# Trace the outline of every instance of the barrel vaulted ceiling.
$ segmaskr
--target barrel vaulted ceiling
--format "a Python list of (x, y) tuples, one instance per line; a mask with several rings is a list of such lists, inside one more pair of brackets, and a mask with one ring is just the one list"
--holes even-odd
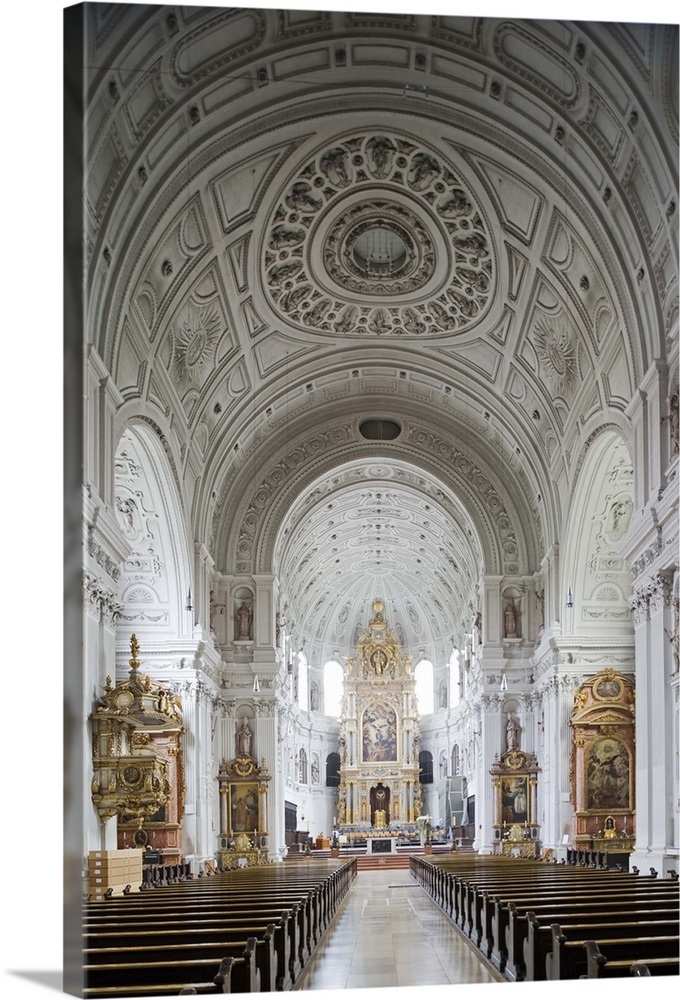
[[(121, 423), (142, 415), (157, 427), (176, 466), (190, 530), (225, 575), (277, 574), (296, 635), (320, 656), (347, 653), (378, 595), (409, 649), (440, 649), (469, 620), (480, 575), (531, 576), (558, 537), (577, 462), (595, 428), (606, 423), (626, 435), (625, 411), (644, 373), (677, 334), (677, 31), (673, 27), (290, 10), (94, 5), (88, 47), (87, 307), (89, 337), (122, 394)], [(393, 438), (361, 433), (368, 419), (397, 424)]]

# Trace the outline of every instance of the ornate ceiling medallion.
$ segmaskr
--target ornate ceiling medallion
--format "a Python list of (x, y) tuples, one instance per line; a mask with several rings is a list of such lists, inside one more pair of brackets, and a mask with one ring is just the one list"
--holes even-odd
[(366, 133), (341, 139), (310, 160), (288, 181), (265, 233), (263, 251), (265, 289), (274, 309), (286, 322), (316, 333), (351, 337), (374, 335), (407, 336), (438, 336), (462, 333), (476, 324), (488, 310), (496, 286), (495, 263), (488, 226), (466, 183), (443, 158), (401, 136)]
[(536, 323), (534, 331), (534, 343), (541, 368), (545, 373), (553, 388), (559, 391), (564, 391), (572, 386), (578, 380), (578, 368), (576, 352), (576, 348), (565, 326), (559, 326), (545, 319), (539, 319)]

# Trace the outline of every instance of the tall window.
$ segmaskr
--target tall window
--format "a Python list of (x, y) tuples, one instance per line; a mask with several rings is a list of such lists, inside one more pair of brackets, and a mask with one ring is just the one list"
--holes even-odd
[(450, 686), (449, 704), (451, 708), (455, 707), (459, 704), (460, 696), (460, 651), (457, 649), (453, 649), (450, 659)]
[(332, 752), (327, 755), (326, 762), (326, 787), (337, 787), (340, 783), (340, 756), (337, 752)]
[(298, 704), (301, 709), (305, 711), (309, 711), (309, 681), (307, 660), (303, 651), (298, 654)]
[(343, 669), (340, 663), (334, 660), (330, 660), (324, 666), (324, 711), (327, 716), (337, 718), (341, 715), (341, 711), (343, 692)]
[(418, 711), (421, 715), (432, 713), (434, 709), (433, 672), (433, 664), (428, 660), (423, 659), (416, 665), (414, 673), (415, 679), (415, 692), (417, 701)]
[(426, 784), (433, 783), (433, 761), (432, 752), (425, 750), (419, 752), (419, 766), (420, 770), (419, 779), (422, 784)]
[(457, 776), (460, 772), (460, 753), (458, 744), (454, 744), (451, 755), (451, 776)]

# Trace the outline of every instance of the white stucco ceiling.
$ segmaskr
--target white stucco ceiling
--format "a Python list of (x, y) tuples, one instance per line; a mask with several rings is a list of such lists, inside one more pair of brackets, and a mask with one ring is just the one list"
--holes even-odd
[[(657, 26), (527, 22), (491, 18), (189, 8), (144, 8), (120, 22), (102, 7), (90, 43), (87, 299), (92, 340), (122, 395), (121, 423), (139, 413), (159, 427), (178, 471), (194, 539), (210, 551), (218, 574), (276, 573), (297, 640), (319, 657), (349, 651), (377, 596), (409, 649), (440, 654), (471, 620), (481, 574), (529, 575), (537, 571), (569, 501), (573, 465), (594, 425), (624, 413), (651, 358), (662, 356), (677, 327), (676, 261), (677, 38)], [(400, 255), (394, 274), (362, 272), (363, 237), (382, 226), (395, 236)], [(357, 424), (366, 416), (404, 420), (404, 434), (389, 445), (362, 441)]]

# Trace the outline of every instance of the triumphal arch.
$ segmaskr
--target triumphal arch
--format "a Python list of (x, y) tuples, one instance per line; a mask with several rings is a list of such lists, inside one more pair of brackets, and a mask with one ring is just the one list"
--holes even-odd
[(419, 776), (419, 727), (412, 657), (401, 655), (399, 638), (384, 617), (384, 603), (377, 599), (373, 605), (374, 616), (359, 638), (357, 654), (346, 658), (345, 685), (340, 734), (341, 755), (337, 823), (340, 835), (368, 839), (414, 835), (422, 803)]

